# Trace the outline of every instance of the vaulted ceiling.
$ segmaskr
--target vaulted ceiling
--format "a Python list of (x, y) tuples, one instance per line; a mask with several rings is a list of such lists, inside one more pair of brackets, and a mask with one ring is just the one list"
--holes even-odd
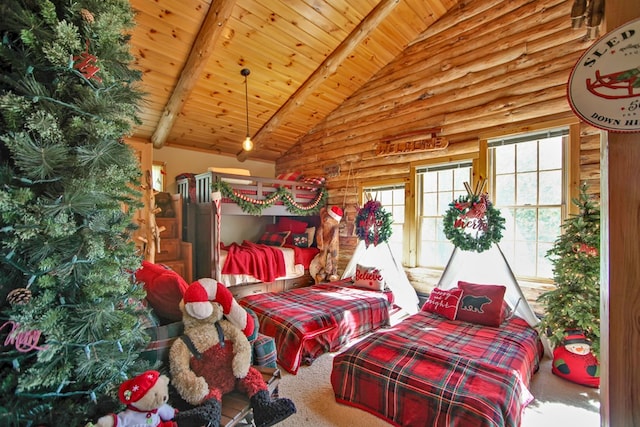
[[(130, 0), (137, 13), (131, 43), (136, 68), (143, 72), (142, 89), (147, 93), (139, 114), (143, 123), (135, 128), (133, 137), (152, 141), (155, 147), (170, 146), (236, 156), (241, 160), (248, 158), (275, 161), (405, 48), (449, 9), (457, 4), (457, 0)], [(247, 132), (247, 109), (249, 132), (255, 144), (254, 151), (244, 152), (241, 146)], [(245, 104), (245, 77), (240, 73), (245, 67), (251, 71), (247, 78), (248, 110)]]

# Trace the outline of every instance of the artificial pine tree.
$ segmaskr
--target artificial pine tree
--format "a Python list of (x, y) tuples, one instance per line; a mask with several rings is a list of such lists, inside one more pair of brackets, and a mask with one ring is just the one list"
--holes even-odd
[(599, 358), (600, 341), (600, 207), (587, 193), (587, 187), (584, 183), (580, 189), (579, 198), (572, 201), (579, 209), (579, 213), (568, 218), (563, 225), (564, 230), (547, 254), (553, 265), (555, 289), (541, 295), (538, 300), (546, 305), (546, 313), (541, 322), (542, 331), (546, 333), (554, 346), (560, 345), (566, 330), (581, 330), (591, 342), (591, 351)]
[(76, 426), (105, 413), (95, 402), (102, 402), (125, 378), (145, 367), (137, 358), (147, 339), (139, 319), (144, 291), (132, 278), (132, 272), (139, 268), (141, 259), (132, 241), (133, 213), (139, 206), (139, 167), (133, 151), (122, 141), (134, 123), (141, 94), (136, 87), (140, 74), (128, 68), (131, 60), (126, 31), (134, 25), (132, 9), (126, 0), (1, 0), (0, 5), (0, 197), (0, 327), (0, 426)]

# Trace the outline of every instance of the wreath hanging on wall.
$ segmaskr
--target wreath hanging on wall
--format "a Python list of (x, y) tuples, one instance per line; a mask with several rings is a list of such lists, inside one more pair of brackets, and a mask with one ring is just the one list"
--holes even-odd
[(494, 207), (486, 194), (481, 194), (487, 181), (480, 184), (482, 189), (472, 192), (469, 185), (465, 183), (468, 193), (459, 197), (450, 204), (448, 209), (444, 216), (444, 234), (455, 246), (463, 250), (470, 251), (482, 252), (490, 248), (494, 243), (498, 243), (501, 239), (505, 221), (499, 210)]
[(393, 221), (392, 214), (386, 211), (382, 206), (380, 202), (373, 200), (369, 200), (365, 204), (358, 212), (356, 219), (356, 233), (359, 239), (364, 241), (367, 248), (371, 243), (376, 247), (379, 243), (383, 243), (388, 241), (392, 233), (391, 225)]
[(212, 190), (221, 192), (224, 197), (229, 199), (239, 206), (243, 212), (255, 215), (260, 215), (264, 209), (273, 205), (280, 199), (290, 212), (299, 216), (305, 216), (317, 214), (321, 207), (325, 205), (328, 195), (324, 187), (319, 188), (315, 198), (307, 204), (302, 204), (295, 201), (292, 193), (283, 186), (278, 187), (270, 196), (264, 199), (255, 199), (246, 195), (236, 191), (227, 183), (223, 181), (218, 181), (212, 184)]

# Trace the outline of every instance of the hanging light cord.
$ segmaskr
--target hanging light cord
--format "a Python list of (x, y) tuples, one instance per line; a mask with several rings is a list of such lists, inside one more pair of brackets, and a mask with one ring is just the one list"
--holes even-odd
[(245, 78), (245, 96), (246, 116), (246, 136), (250, 138), (249, 127), (249, 120), (248, 99), (248, 88), (247, 77), (249, 73), (246, 68), (247, 72), (244, 74)]

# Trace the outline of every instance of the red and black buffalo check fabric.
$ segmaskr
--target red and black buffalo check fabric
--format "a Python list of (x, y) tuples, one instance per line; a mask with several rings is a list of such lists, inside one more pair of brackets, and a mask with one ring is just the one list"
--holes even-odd
[(239, 300), (240, 304), (253, 310), (259, 318), (260, 332), (276, 339), (277, 359), (282, 368), (295, 375), (301, 363), (310, 364), (322, 353), (337, 351), (353, 338), (389, 324), (389, 311), (392, 299), (392, 292), (378, 292), (330, 284), (319, 284), (309, 287), (299, 288), (277, 293), (264, 293), (247, 296)]
[(522, 412), (533, 398), (528, 389), (531, 377), (538, 369), (543, 350), (537, 332), (521, 319), (515, 317), (503, 323), (499, 328), (448, 320), (434, 313), (419, 312), (393, 327), (375, 332), (334, 358), (331, 381), (337, 401), (365, 410), (397, 426), (520, 426)]

